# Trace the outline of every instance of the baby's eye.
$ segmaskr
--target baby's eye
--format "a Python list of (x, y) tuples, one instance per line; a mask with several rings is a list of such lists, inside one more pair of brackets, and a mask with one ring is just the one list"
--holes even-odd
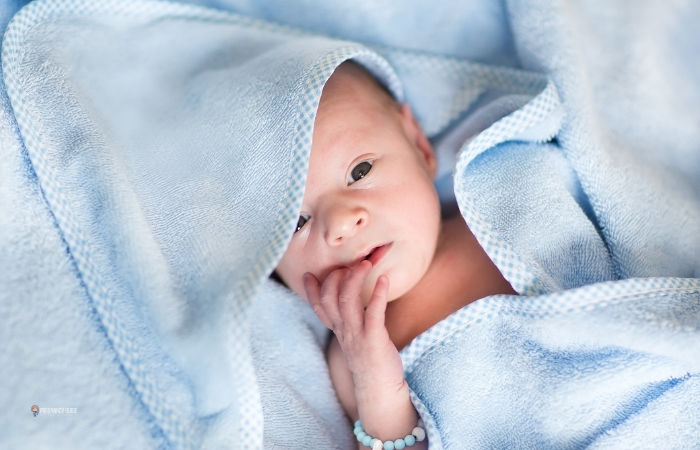
[(295, 233), (299, 231), (309, 219), (311, 217), (309, 216), (300, 216), (295, 230)]
[(355, 166), (352, 170), (347, 181), (349, 185), (357, 181), (367, 175), (367, 173), (371, 170), (372, 166), (372, 162), (368, 161), (363, 161)]

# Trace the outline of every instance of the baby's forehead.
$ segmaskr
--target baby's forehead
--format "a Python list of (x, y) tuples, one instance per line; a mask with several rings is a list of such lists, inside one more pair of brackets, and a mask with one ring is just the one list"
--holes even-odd
[(346, 61), (337, 67), (331, 76), (327, 81), (322, 91), (320, 107), (330, 99), (336, 99), (340, 102), (350, 103), (360, 100), (374, 99), (379, 104), (386, 107), (395, 108), (398, 104), (391, 93), (366, 69), (360, 65), (352, 61)]
[(352, 62), (345, 62), (337, 68), (324, 87), (315, 119), (312, 143), (310, 172), (320, 164), (324, 165), (346, 157), (345, 153), (352, 153), (353, 148), (372, 147), (366, 142), (379, 134), (384, 136), (398, 118), (401, 107), (388, 92), (366, 69)]

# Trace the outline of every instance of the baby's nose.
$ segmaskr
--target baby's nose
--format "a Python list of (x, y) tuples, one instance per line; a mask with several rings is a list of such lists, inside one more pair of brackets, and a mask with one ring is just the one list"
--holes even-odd
[(329, 246), (337, 246), (342, 244), (354, 236), (360, 229), (365, 227), (368, 223), (369, 217), (368, 213), (364, 208), (358, 207), (345, 207), (341, 205), (336, 205), (330, 212), (329, 220), (325, 238)]

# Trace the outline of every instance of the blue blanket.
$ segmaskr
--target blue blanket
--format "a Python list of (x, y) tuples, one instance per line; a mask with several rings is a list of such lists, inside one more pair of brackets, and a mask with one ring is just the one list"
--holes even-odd
[[(367, 5), (297, 16), (285, 15), (284, 2), (210, 4), (254, 17), (158, 1), (33, 1), (16, 16), (3, 37), (0, 136), (0, 303), (5, 351), (0, 356), (4, 403), (0, 416), (3, 446), (208, 448), (353, 447), (351, 431), (331, 387), (323, 356), (327, 334), (304, 302), (267, 279), (291, 236), (301, 201), (315, 110), (324, 82), (341, 61), (354, 57), (401, 99), (410, 102), (426, 132), (436, 143), (494, 99), (517, 95), (525, 105), (490, 126), (462, 148), (454, 169), (455, 200), (475, 235), (521, 297), (492, 297), (462, 309), (417, 339), (401, 352), (414, 401), (426, 422), (431, 448), (496, 447), (615, 447), (634, 440), (647, 444), (673, 433), (666, 446), (687, 447), (698, 441), (699, 282), (700, 273), (700, 85), (693, 12), (615, 5), (590, 11), (585, 5), (523, 1), (496, 8), (493, 2), (464, 2), (442, 15), (429, 16), (422, 5), (401, 5), (408, 19), (373, 35), (348, 25), (398, 11)], [(410, 40), (411, 18), (432, 17), (438, 22)], [(364, 46), (258, 20), (286, 21), (290, 24), (341, 38), (365, 41)], [(77, 408), (77, 415), (30, 414), (32, 404), (45, 408)], [(476, 29), (492, 38), (488, 43), (462, 43)], [(642, 33), (634, 17), (650, 22)]]
[(480, 301), (455, 313), (416, 339), (401, 353), (413, 400), (426, 423), (430, 437), (430, 448), (532, 448), (543, 449), (574, 448), (695, 448), (700, 440), (700, 342), (698, 329), (700, 305), (700, 284), (697, 279), (648, 278), (602, 283), (537, 297), (494, 296)]

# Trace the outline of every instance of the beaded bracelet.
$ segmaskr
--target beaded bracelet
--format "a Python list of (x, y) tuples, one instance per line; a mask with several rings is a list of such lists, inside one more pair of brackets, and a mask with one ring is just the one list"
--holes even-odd
[(411, 433), (403, 438), (392, 441), (390, 440), (383, 442), (376, 438), (373, 438), (366, 433), (363, 428), (360, 419), (355, 422), (354, 434), (356, 435), (358, 441), (364, 445), (370, 447), (374, 450), (395, 450), (393, 449), (401, 450), (408, 446), (413, 446), (417, 442), (423, 441), (426, 435), (424, 430), (422, 427), (422, 422), (419, 418), (418, 426), (413, 429)]

